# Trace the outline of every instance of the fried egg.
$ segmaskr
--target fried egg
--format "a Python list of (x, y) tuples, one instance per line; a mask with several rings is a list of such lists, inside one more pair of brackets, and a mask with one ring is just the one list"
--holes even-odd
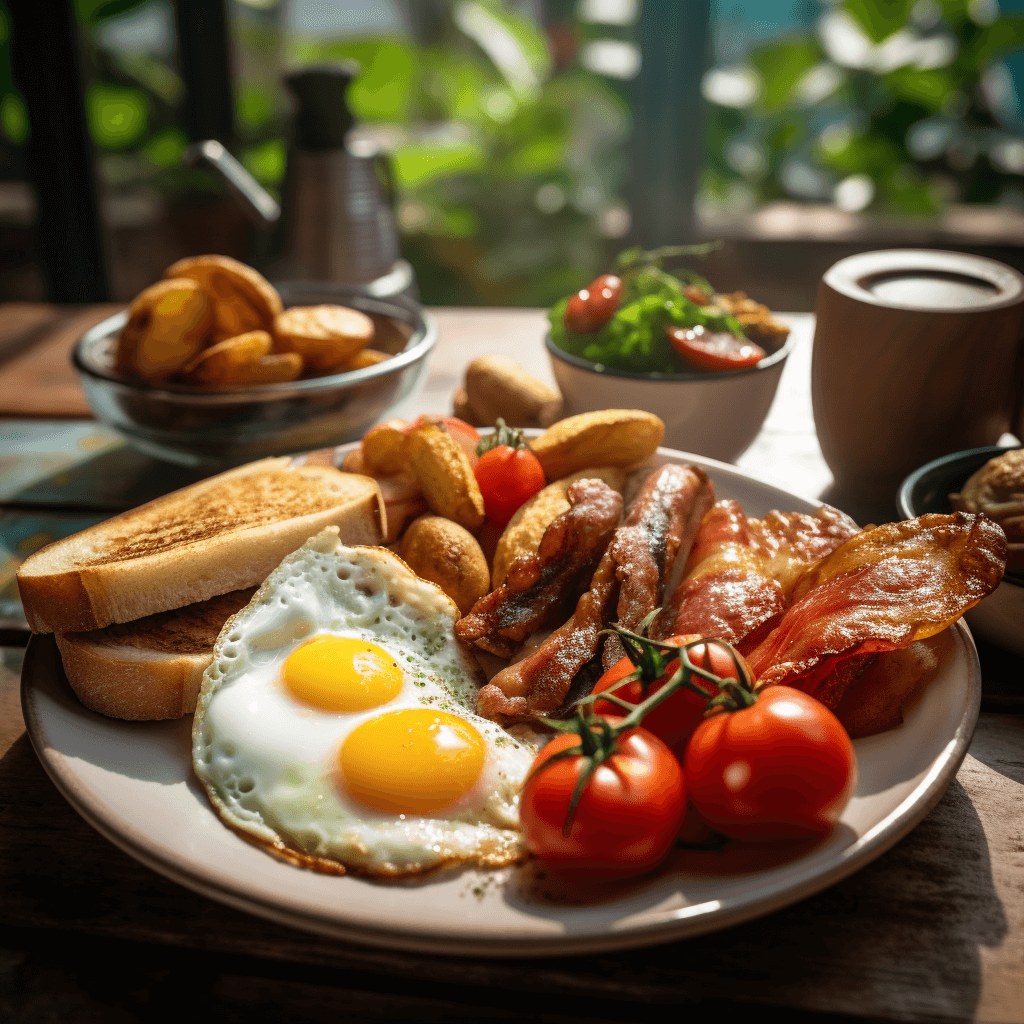
[(526, 852), (518, 827), (519, 793), (541, 739), (529, 729), (508, 731), (474, 713), (479, 671), (453, 635), (458, 608), (439, 588), (419, 578), (387, 549), (344, 547), (333, 526), (314, 537), (273, 571), (249, 604), (224, 625), (203, 682), (193, 725), (193, 765), (225, 823), (288, 860), (327, 871), (350, 869), (373, 875), (403, 875), (461, 860), (494, 867), (521, 859)]

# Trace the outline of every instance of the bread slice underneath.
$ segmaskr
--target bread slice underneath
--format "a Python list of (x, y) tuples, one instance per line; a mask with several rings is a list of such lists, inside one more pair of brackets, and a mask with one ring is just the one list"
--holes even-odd
[(82, 704), (109, 717), (132, 720), (156, 720), (177, 718), (194, 711), (203, 674), (212, 659), (215, 640), (227, 619), (247, 604), (255, 591), (255, 587), (224, 594), (174, 611), (159, 613), (125, 624), (118, 624), (87, 632), (59, 633), (55, 635), (69, 683)]
[(265, 459), (218, 475), (155, 500), (41, 549), (25, 560), (16, 574), (29, 627), (39, 633), (95, 630), (114, 623), (124, 623), (259, 584), (281, 560), (326, 526), (337, 525), (344, 543), (376, 545), (383, 540), (387, 523), (379, 488), (374, 480), (323, 465), (293, 466), (287, 457)]

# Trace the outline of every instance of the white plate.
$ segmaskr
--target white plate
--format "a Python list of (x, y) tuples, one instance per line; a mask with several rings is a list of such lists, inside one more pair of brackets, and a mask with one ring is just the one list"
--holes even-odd
[[(492, 872), (464, 869), (441, 872), (413, 882), (385, 883), (319, 874), (279, 862), (222, 825), (190, 769), (190, 719), (166, 723), (128, 723), (99, 716), (80, 705), (68, 687), (52, 637), (35, 637), (27, 650), (22, 679), (23, 707), (31, 740), (50, 777), (77, 811), (109, 840), (146, 865), (185, 886), (234, 907), (302, 929), (376, 945), (435, 953), (501, 956), (568, 954), (657, 943), (718, 929), (778, 909), (831, 885), (881, 854), (917, 824), (940, 798), (965, 757), (980, 707), (980, 669), (970, 632), (960, 623), (954, 629), (938, 676), (896, 730), (855, 742), (859, 763), (858, 789), (831, 836), (816, 844), (730, 845), (721, 853), (678, 851), (660, 872), (643, 880), (570, 893), (560, 890), (531, 865)], [(749, 478), (734, 467), (662, 449), (663, 461), (687, 461), (709, 468), (719, 496), (740, 500), (748, 514), (760, 516), (772, 508), (813, 511), (815, 504)]]

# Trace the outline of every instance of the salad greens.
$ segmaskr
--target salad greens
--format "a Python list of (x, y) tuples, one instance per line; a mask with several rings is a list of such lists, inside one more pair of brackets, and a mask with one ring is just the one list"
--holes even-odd
[(668, 259), (681, 256), (703, 256), (717, 246), (673, 246), (647, 252), (639, 249), (625, 250), (617, 259), (615, 272), (624, 282), (619, 308), (609, 322), (597, 332), (581, 334), (567, 330), (564, 323), (565, 312), (571, 297), (558, 301), (550, 311), (550, 336), (555, 346), (568, 353), (609, 368), (637, 372), (682, 373), (691, 370), (674, 351), (664, 329), (669, 324), (686, 328), (700, 325), (713, 332), (727, 332), (744, 338), (743, 329), (735, 317), (714, 306), (695, 303), (683, 292), (686, 285), (696, 285), (709, 297), (714, 290), (700, 275), (688, 270), (665, 271), (662, 264)]

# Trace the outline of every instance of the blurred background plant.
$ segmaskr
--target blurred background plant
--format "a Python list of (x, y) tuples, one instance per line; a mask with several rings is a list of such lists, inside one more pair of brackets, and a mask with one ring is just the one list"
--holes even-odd
[(705, 74), (702, 91), (711, 106), (707, 140), (707, 162), (699, 201), (707, 220), (722, 214), (735, 217), (777, 199), (834, 204), (839, 210), (934, 216), (947, 203), (1003, 203), (1024, 209), (1024, 140), (1013, 76), (1005, 58), (1024, 47), (1024, 15), (1002, 12), (994, 0), (839, 0), (829, 4), (795, 4), (797, 24), (775, 39), (753, 42), (739, 53), (725, 36), (730, 19), (724, 11), (718, 27), (718, 65)]
[[(644, 55), (635, 35), (640, 0), (227, 0), (232, 50), (234, 138), (223, 139), (264, 186), (280, 191), (286, 166), (290, 103), (281, 79), (293, 67), (353, 58), (364, 70), (348, 94), (362, 133), (390, 154), (397, 186), (396, 209), (404, 253), (415, 266), (423, 300), (435, 304), (547, 305), (605, 269), (630, 232), (628, 172), (632, 85)], [(1014, 79), (1024, 35), (1021, 1), (951, 0), (711, 0), (713, 54), (701, 88), (708, 105), (704, 169), (697, 201), (698, 221), (712, 235), (776, 200), (821, 205), (834, 211), (933, 218), (952, 203), (1003, 204), (1024, 209), (1024, 132)], [(128, 298), (181, 252), (209, 246), (273, 269), (273, 240), (248, 228), (212, 173), (180, 164), (188, 139), (183, 118), (184, 93), (171, 0), (74, 0), (80, 30), (87, 122), (97, 157), (115, 298)], [(0, 221), (12, 205), (31, 203), (22, 157), (31, 125), (10, 71), (10, 17), (0, 0), (0, 184)], [(712, 269), (728, 288), (742, 285), (764, 257), (728, 264), (729, 246)], [(0, 276), (7, 257), (0, 237)]]

